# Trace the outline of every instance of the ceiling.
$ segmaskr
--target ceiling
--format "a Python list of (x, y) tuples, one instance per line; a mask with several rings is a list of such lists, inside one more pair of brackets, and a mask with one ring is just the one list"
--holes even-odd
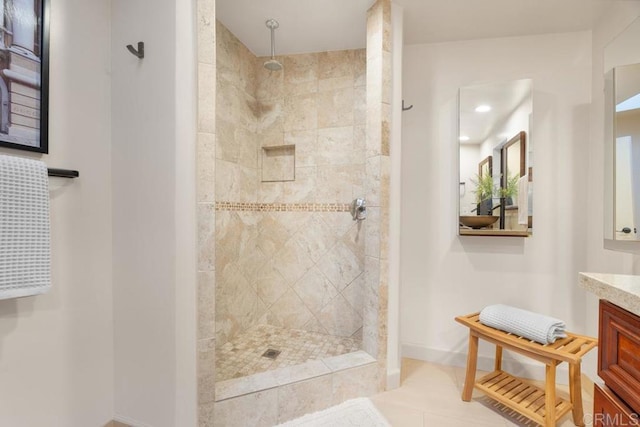
[(578, 31), (591, 29), (596, 21), (615, 0), (448, 0), (444, 1), (430, 0), (393, 0), (404, 7), (405, 44), (410, 44), (527, 35)]
[(276, 54), (288, 54), (364, 48), (366, 44), (366, 12), (375, 0), (216, 0), (216, 17), (257, 56), (270, 56), (270, 31), (265, 25), (266, 20), (272, 18), (277, 20), (281, 26), (275, 31), (276, 47)]
[[(468, 141), (459, 141), (464, 145), (473, 145), (482, 143), (491, 136), (495, 136), (497, 140), (507, 140), (514, 135), (498, 135), (497, 133), (514, 111), (526, 101), (530, 109), (532, 84), (530, 78), (512, 81), (490, 84), (464, 87), (460, 89), (459, 109), (460, 135), (469, 137)], [(487, 112), (476, 112), (475, 108), (481, 105), (487, 105), (492, 108)]]
[[(393, 0), (404, 8), (405, 44), (411, 44), (577, 31), (590, 29), (612, 2), (627, 0)], [(279, 21), (281, 27), (276, 30), (276, 54), (287, 54), (361, 48), (366, 46), (366, 12), (375, 0), (216, 0), (217, 18), (254, 53), (259, 56), (270, 55), (270, 34), (264, 23), (269, 17)]]

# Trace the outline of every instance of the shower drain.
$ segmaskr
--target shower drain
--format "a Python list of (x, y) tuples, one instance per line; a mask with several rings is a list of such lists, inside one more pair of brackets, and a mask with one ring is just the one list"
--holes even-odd
[(281, 351), (273, 349), (267, 349), (262, 355), (262, 357), (265, 357), (270, 359), (275, 360), (281, 352)]

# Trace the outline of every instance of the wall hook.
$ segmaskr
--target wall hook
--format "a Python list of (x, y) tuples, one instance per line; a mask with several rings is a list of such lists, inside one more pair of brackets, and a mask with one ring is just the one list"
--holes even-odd
[(406, 101), (402, 100), (402, 111), (407, 111), (413, 108), (413, 105), (411, 105), (407, 107), (405, 107), (405, 102)]
[(129, 51), (130, 52), (134, 55), (140, 59), (144, 58), (144, 42), (138, 42), (138, 48), (137, 50), (131, 45), (130, 44), (126, 46)]

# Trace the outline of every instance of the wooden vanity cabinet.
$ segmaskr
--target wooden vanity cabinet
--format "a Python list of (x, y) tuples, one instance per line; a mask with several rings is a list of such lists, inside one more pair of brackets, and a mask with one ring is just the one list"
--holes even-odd
[(634, 413), (610, 390), (606, 386), (602, 388), (596, 384), (594, 388), (594, 406), (593, 427), (600, 427), (639, 426), (640, 422), (638, 419), (638, 415)]
[[(598, 371), (599, 376), (604, 380), (606, 387), (601, 388), (596, 385), (594, 392), (594, 426), (625, 425), (640, 425), (637, 413), (640, 412), (640, 317), (621, 308), (605, 300), (600, 300), (599, 320)], [(624, 424), (625, 420), (630, 423)]]

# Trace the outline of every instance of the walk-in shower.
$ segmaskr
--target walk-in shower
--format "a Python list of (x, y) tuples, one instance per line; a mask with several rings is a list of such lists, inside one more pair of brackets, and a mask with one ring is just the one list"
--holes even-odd
[(273, 33), (278, 24), (274, 19), (265, 22), (272, 34), (271, 58), (258, 58), (219, 21), (217, 30), (216, 193), (216, 380), (221, 381), (348, 353), (362, 349), (365, 283), (364, 222), (354, 220), (350, 212), (352, 199), (364, 197), (366, 164), (366, 51), (362, 49), (275, 56)]

